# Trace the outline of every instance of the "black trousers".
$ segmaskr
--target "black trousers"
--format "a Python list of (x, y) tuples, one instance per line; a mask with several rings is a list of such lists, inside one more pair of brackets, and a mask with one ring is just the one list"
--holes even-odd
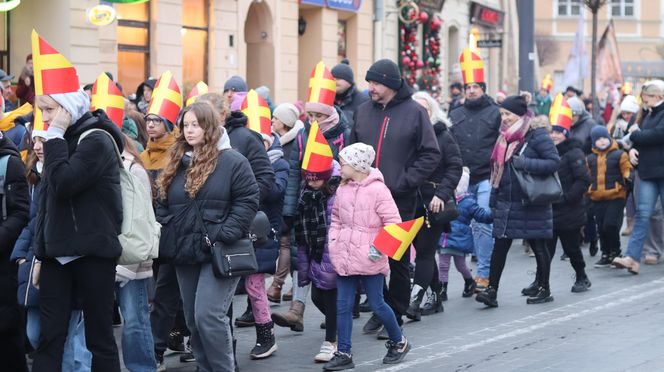
[[(576, 229), (566, 230), (554, 230), (554, 237), (547, 241), (547, 247), (551, 260), (555, 256), (556, 246), (559, 239), (564, 252), (569, 257), (571, 265), (575, 271), (577, 278), (582, 278), (586, 276), (585, 269), (585, 263), (581, 249), (581, 237), (580, 228)], [(537, 275), (540, 276), (539, 269)]]
[(116, 259), (111, 259), (92, 257), (81, 257), (62, 266), (56, 259), (47, 259), (42, 261), (40, 281), (40, 296), (41, 334), (33, 365), (33, 372), (49, 371), (60, 371), (73, 301), (78, 298), (82, 306), (85, 325), (86, 346), (92, 354), (92, 370), (96, 372), (120, 372), (120, 363), (112, 325), (115, 284), (115, 273)]
[[(439, 288), (438, 267), (435, 258), (438, 242), (444, 229), (444, 225), (433, 225), (429, 228), (424, 224), (413, 242), (416, 251), (414, 283), (425, 289), (429, 286), (433, 289)], [(419, 208), (416, 214), (416, 218), (424, 215), (424, 208)]]
[(326, 333), (325, 340), (332, 343), (336, 342), (337, 322), (337, 289), (329, 290), (323, 290), (316, 287), (312, 284), (311, 287), (311, 296), (314, 304), (325, 317), (326, 329)]
[(625, 205), (626, 205), (626, 199), (615, 199), (617, 200), (597, 201), (593, 201), (593, 209), (595, 213), (599, 234), (600, 246), (603, 255), (613, 257), (619, 256), (621, 252), (620, 243), (620, 229), (622, 225)]
[(174, 328), (178, 330), (188, 332), (184, 318), (183, 313), (181, 297), (174, 265), (165, 263), (159, 263), (156, 272), (155, 292), (152, 311), (150, 315), (151, 326), (153, 335), (155, 353), (159, 355), (163, 355), (167, 348), (169, 334)]
[[(2, 369), (7, 371), (28, 372), (25, 355), (25, 330), (24, 309), (19, 307), (18, 303), (16, 303), (16, 286), (12, 285), (3, 288), (11, 291), (11, 295), (7, 292), (8, 298), (12, 298), (14, 303), (11, 305), (0, 305), (0, 312), (3, 316), (0, 319), (0, 340), (2, 340), (2, 346), (0, 349), (0, 359), (2, 362)], [(2, 278), (3, 282), (7, 278)]]
[[(501, 277), (506, 262), (507, 254), (512, 244), (512, 239), (504, 238), (497, 238), (494, 242), (494, 246), (491, 258), (491, 264), (489, 278), (489, 285), (497, 290)], [(551, 259), (547, 248), (545, 239), (527, 239), (528, 242), (535, 254), (537, 265), (537, 270), (540, 274), (537, 279), (538, 285), (545, 288), (549, 288), (549, 283)]]

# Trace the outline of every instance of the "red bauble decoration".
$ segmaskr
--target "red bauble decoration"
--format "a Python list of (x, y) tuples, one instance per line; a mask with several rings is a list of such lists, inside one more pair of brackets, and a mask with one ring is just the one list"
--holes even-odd
[(420, 60), (419, 59), (416, 63), (417, 68), (420, 69), (424, 66), (424, 62)]
[(429, 16), (427, 12), (423, 11), (422, 10), (419, 14), (419, 22), (422, 23), (426, 23), (429, 18)]
[(411, 62), (410, 58), (408, 57), (403, 57), (402, 62), (403, 65), (409, 65)]

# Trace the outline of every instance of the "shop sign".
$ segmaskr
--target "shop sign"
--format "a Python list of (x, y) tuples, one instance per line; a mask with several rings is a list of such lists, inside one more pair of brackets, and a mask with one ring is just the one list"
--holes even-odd
[(492, 40), (478, 40), (477, 43), (477, 47), (480, 48), (501, 48), (502, 46), (502, 39), (496, 39)]
[(441, 12), (444, 4), (445, 0), (418, 0), (417, 3), (420, 8), (431, 13)]
[(494, 28), (501, 28), (503, 25), (504, 16), (504, 12), (473, 2), (471, 2), (470, 15), (470, 23), (474, 24), (478, 24), (489, 27)]
[(315, 6), (326, 7), (337, 10), (347, 11), (358, 12), (361, 6), (362, 0), (300, 0), (300, 4), (307, 5), (311, 5)]

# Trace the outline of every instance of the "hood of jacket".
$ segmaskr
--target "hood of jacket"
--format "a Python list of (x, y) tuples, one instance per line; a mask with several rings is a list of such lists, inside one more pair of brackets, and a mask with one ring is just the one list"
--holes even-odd
[(246, 127), (248, 119), (246, 115), (240, 111), (232, 111), (228, 116), (225, 121), (224, 127), (226, 128), (229, 133), (230, 133), (235, 129), (239, 127)]
[[(379, 182), (384, 183), (384, 178), (382, 173), (379, 169), (375, 168), (372, 167), (369, 174), (365, 179), (360, 182), (359, 181), (359, 186), (361, 187), (365, 187), (375, 182)], [(350, 179), (349, 184), (358, 184), (356, 181), (351, 180)]]
[(121, 131), (132, 139), (137, 140), (138, 138), (138, 129), (136, 124), (134, 120), (128, 117), (123, 117), (122, 127)]

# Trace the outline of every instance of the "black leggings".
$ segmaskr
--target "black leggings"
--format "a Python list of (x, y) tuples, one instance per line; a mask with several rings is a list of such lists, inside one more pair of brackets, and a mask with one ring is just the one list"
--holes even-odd
[[(491, 262), (489, 278), (489, 285), (497, 290), (506, 261), (507, 255), (512, 243), (512, 239), (504, 238), (496, 238), (491, 258)], [(537, 265), (537, 269), (540, 274), (537, 279), (538, 285), (545, 288), (549, 289), (549, 282), (551, 259), (546, 244), (546, 239), (529, 239), (528, 242), (535, 254)]]
[(325, 315), (326, 332), (325, 341), (336, 343), (337, 319), (337, 289), (329, 290), (323, 290), (316, 287), (312, 284), (311, 287), (311, 295), (313, 303), (319, 310), (319, 311)]
[(432, 289), (437, 289), (439, 281), (438, 276), (438, 268), (435, 258), (438, 242), (444, 229), (444, 225), (436, 226), (432, 225), (430, 229), (425, 225), (420, 230), (413, 242), (416, 252), (415, 265), (414, 284), (426, 289), (430, 285)]
[[(569, 257), (571, 265), (575, 271), (577, 278), (582, 278), (586, 276), (585, 271), (585, 262), (580, 248), (581, 242), (581, 237), (580, 228), (576, 229), (568, 230), (554, 230), (554, 235), (553, 239), (547, 241), (547, 247), (551, 260), (555, 256), (556, 246), (559, 238), (564, 252)], [(538, 265), (538, 267), (538, 277), (540, 274)]]

